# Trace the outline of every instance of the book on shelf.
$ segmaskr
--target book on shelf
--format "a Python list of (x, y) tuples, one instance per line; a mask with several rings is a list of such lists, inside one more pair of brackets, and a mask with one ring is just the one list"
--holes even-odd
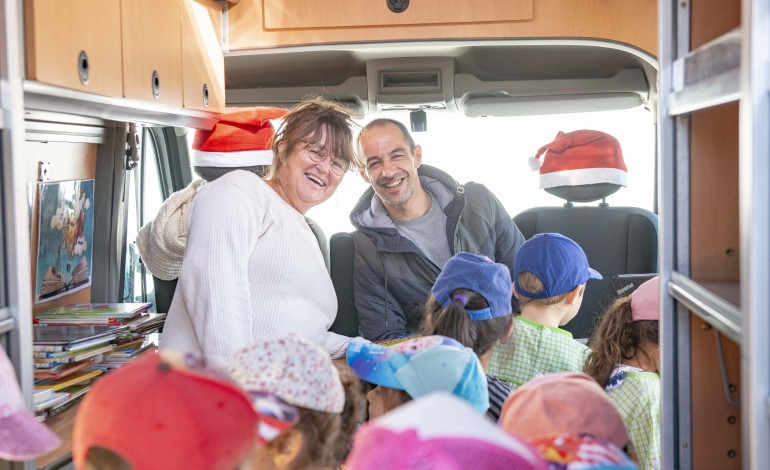
[(166, 313), (149, 313), (127, 324), (130, 331), (140, 333), (159, 328), (164, 324), (166, 317)]
[(33, 351), (36, 357), (55, 357), (58, 353), (86, 349), (112, 341), (120, 334), (128, 330), (128, 325), (116, 326), (77, 326), (43, 325), (33, 325)]
[(67, 364), (82, 361), (86, 359), (93, 358), (97, 360), (98, 356), (104, 353), (112, 351), (114, 349), (114, 345), (110, 344), (106, 344), (82, 350), (67, 351), (56, 357), (45, 358), (33, 357), (33, 364), (35, 369), (40, 369), (51, 368), (63, 364)]
[(64, 378), (56, 380), (46, 380), (35, 384), (35, 388), (49, 388), (55, 391), (60, 391), (68, 387), (84, 383), (93, 379), (102, 374), (102, 370), (95, 369), (93, 370), (85, 370)]
[(73, 304), (54, 307), (34, 315), (34, 323), (49, 325), (116, 325), (125, 324), (146, 314), (152, 304), (148, 303), (90, 303), (88, 304)]
[(154, 345), (153, 341), (152, 341), (147, 338), (142, 338), (140, 339), (117, 347), (111, 352), (105, 355), (104, 362), (108, 362), (116, 358), (132, 358), (136, 356)]
[(144, 344), (140, 347), (128, 353), (126, 352), (122, 353), (105, 355), (104, 360), (99, 363), (92, 366), (95, 369), (99, 369), (105, 372), (112, 371), (136, 360), (141, 354), (152, 354), (156, 345), (153, 341)]
[(82, 399), (86, 392), (90, 390), (93, 384), (82, 384), (69, 387), (62, 391), (69, 394), (69, 398), (61, 403), (47, 410), (47, 416), (52, 417), (66, 410)]
[(129, 352), (136, 349), (141, 346), (148, 341), (146, 337), (142, 336), (139, 337), (126, 342), (121, 343), (117, 343), (114, 350), (107, 355)]
[(34, 411), (37, 413), (54, 407), (60, 405), (70, 398), (70, 394), (65, 392), (54, 392), (52, 396), (47, 400), (38, 404), (34, 404)]
[(33, 403), (35, 406), (48, 400), (53, 398), (55, 392), (50, 389), (39, 389), (35, 388), (33, 394)]
[(35, 369), (34, 374), (34, 380), (57, 379), (65, 377), (81, 370), (85, 369), (94, 364), (94, 360), (85, 360), (79, 362), (68, 364), (60, 364), (54, 367), (49, 368)]

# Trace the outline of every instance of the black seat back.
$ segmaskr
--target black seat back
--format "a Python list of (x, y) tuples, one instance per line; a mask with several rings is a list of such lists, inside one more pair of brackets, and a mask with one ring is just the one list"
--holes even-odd
[(576, 338), (589, 337), (597, 318), (604, 308), (603, 301), (609, 284), (614, 276), (620, 274), (657, 273), (658, 242), (657, 235), (657, 216), (650, 211), (631, 207), (611, 207), (601, 206), (541, 207), (526, 210), (515, 216), (513, 220), (527, 239), (538, 233), (556, 232), (571, 238), (582, 247), (587, 256), (590, 266), (600, 272), (604, 279), (588, 281), (582, 305), (578, 315), (564, 327)]
[(329, 330), (342, 335), (354, 337), (359, 335), (358, 316), (354, 301), (353, 290), (354, 244), (352, 234), (345, 232), (332, 234), (330, 241), (330, 274), (336, 292), (338, 303), (338, 309), (336, 318)]
[(326, 267), (327, 271), (331, 270), (330, 269), (329, 248), (329, 244), (325, 235), (325, 234), (319, 224), (310, 218), (305, 215), (305, 220), (308, 225), (318, 241), (319, 247), (322, 253)]
[(168, 280), (163, 280), (153, 275), (153, 281), (156, 311), (160, 313), (168, 313), (174, 294), (177, 285), (178, 279)]

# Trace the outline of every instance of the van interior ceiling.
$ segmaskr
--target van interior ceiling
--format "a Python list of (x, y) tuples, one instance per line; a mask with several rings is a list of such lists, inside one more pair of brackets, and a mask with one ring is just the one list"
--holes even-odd
[(634, 47), (613, 42), (593, 40), (565, 39), (561, 40), (498, 40), (430, 41), (307, 46), (231, 51), (225, 55), (225, 80), (228, 106), (263, 105), (289, 107), (310, 95), (322, 95), (340, 100), (359, 114), (408, 109), (437, 109), (463, 113), (467, 117), (496, 116), (519, 116), (627, 109), (643, 106), (656, 111), (657, 61), (653, 56)]

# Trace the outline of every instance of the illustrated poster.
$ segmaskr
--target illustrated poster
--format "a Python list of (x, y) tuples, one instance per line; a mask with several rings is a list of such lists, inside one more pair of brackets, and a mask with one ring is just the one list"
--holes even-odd
[(93, 201), (94, 179), (48, 183), (40, 183), (39, 188), (39, 199), (38, 254), (37, 258), (35, 304), (45, 302), (82, 289), (91, 285), (91, 269), (93, 226)]

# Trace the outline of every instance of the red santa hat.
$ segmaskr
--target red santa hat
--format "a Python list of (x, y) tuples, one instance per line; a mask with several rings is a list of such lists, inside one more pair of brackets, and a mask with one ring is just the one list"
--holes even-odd
[(197, 131), (192, 146), (192, 158), (194, 166), (203, 167), (243, 167), (263, 165), (269, 165), (272, 161), (273, 156), (271, 146), (275, 134), (275, 130), (270, 120), (280, 118), (289, 112), (284, 109), (269, 107), (250, 107), (248, 108), (234, 108), (226, 109), (221, 118), (210, 131)]
[[(534, 158), (530, 162), (534, 170), (540, 169), (540, 187), (545, 189), (563, 186), (576, 186), (603, 183), (607, 183), (626, 186), (627, 169), (624, 162), (620, 145), (616, 138), (604, 132), (593, 130), (579, 130), (568, 133), (559, 132), (553, 141), (541, 147)], [(537, 160), (543, 155), (542, 161)]]

